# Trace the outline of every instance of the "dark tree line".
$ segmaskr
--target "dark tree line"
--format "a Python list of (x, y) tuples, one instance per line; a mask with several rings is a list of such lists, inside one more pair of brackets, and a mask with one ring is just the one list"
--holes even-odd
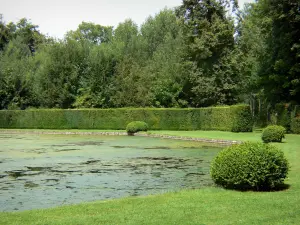
[(38, 27), (25, 18), (16, 23), (5, 23), (1, 15), (0, 20), (0, 109), (24, 109), (29, 107), (46, 108), (91, 108), (128, 107), (201, 107), (219, 105), (228, 105), (259, 100), (274, 104), (278, 102), (300, 102), (300, 4), (298, 0), (260, 0), (239, 11), (236, 0), (183, 0), (182, 5), (173, 10), (165, 9), (155, 16), (149, 18), (139, 27), (131, 20), (127, 20), (115, 27), (103, 26), (83, 21), (76, 30), (67, 32), (61, 41), (39, 33)]

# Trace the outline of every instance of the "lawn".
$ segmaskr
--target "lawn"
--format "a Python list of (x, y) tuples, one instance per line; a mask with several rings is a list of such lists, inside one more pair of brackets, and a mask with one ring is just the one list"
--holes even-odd
[[(290, 163), (291, 169), (286, 183), (291, 187), (285, 190), (276, 192), (240, 192), (213, 187), (196, 190), (186, 190), (178, 192), (152, 196), (142, 197), (133, 197), (116, 200), (95, 202), (49, 209), (28, 211), (12, 213), (0, 213), (0, 224), (114, 224), (299, 224), (300, 216), (300, 135), (287, 135), (284, 143), (274, 144), (284, 151)], [(238, 133), (207, 131), (193, 131), (189, 132), (177, 131), (156, 131), (151, 133), (208, 138), (219, 139), (260, 141), (260, 133)]]

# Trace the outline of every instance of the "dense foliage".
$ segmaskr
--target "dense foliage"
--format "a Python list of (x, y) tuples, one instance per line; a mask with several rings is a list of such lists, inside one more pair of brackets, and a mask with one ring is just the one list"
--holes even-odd
[(142, 121), (133, 121), (131, 122), (126, 126), (126, 130), (128, 134), (133, 134), (140, 131), (147, 131), (148, 129), (148, 124)]
[[(10, 110), (0, 110), (0, 128), (30, 128), (53, 129), (103, 129), (124, 130), (127, 124), (133, 121), (144, 121), (149, 125), (149, 129), (156, 130), (214, 130), (231, 131), (235, 125), (235, 121), (244, 121), (246, 125), (252, 128), (252, 118), (248, 116), (251, 113), (243, 113), (246, 111), (250, 112), (249, 106), (243, 105), (237, 105), (239, 106), (223, 107), (191, 108), (183, 109), (133, 108), (105, 109), (77, 109), (69, 110), (54, 109)], [(236, 130), (237, 132), (246, 130), (241, 126), (241, 130)]]
[(296, 118), (292, 118), (291, 125), (291, 129), (292, 133), (299, 134), (300, 134), (300, 117), (294, 117)]
[(263, 142), (267, 143), (272, 142), (281, 142), (284, 137), (285, 137), (286, 129), (284, 127), (276, 125), (269, 125), (263, 130), (262, 134), (262, 138)]
[(233, 121), (233, 125), (231, 131), (234, 132), (252, 132), (253, 126), (253, 118), (251, 112), (248, 107), (238, 106), (232, 106), (233, 112), (236, 116), (234, 120)]
[[(299, 50), (300, 42), (299, 38), (300, 34), (300, 2), (297, 0), (259, 0), (252, 4), (248, 4), (239, 14), (237, 45), (240, 51), (240, 55), (243, 60), (241, 64), (241, 71), (245, 77), (246, 93), (254, 111), (258, 113), (261, 119), (267, 120), (276, 103), (299, 103), (300, 95), (300, 65)], [(289, 130), (289, 125), (286, 119), (282, 120), (279, 118), (285, 127)]]
[(288, 162), (284, 155), (284, 153), (276, 147), (268, 144), (247, 142), (237, 145), (233, 145), (221, 151), (213, 161), (211, 165), (211, 171), (210, 171), (212, 178), (217, 185), (220, 185), (226, 188), (243, 189), (266, 190), (272, 189), (281, 184), (282, 184), (287, 175), (289, 168)]
[(291, 116), (291, 109), (292, 109), (291, 105), (287, 104), (282, 104), (282, 103), (280, 104), (276, 104), (274, 108), (274, 111), (271, 116), (272, 116), (271, 121), (272, 123), (277, 125), (282, 126), (288, 130), (288, 131), (290, 130)]
[[(300, 21), (299, 12), (300, 4), (298, 0), (259, 0), (246, 6), (239, 11), (236, 0), (183, 0), (181, 5), (174, 9), (165, 9), (154, 16), (150, 16), (140, 27), (128, 18), (116, 27), (106, 26), (83, 21), (76, 30), (68, 31), (63, 39), (54, 39), (40, 33), (37, 26), (25, 18), (16, 23), (6, 23), (0, 15), (0, 109), (53, 108), (103, 108), (146, 107), (171, 108), (202, 107), (243, 103), (249, 104), (257, 125), (265, 126), (270, 118), (275, 118), (278, 124), (290, 129), (290, 114), (293, 109), (276, 108), (276, 103), (289, 103), (294, 106), (300, 103), (300, 63), (299, 51)], [(236, 121), (236, 127), (243, 127), (244, 121)], [(283, 113), (278, 113), (276, 118), (269, 115), (278, 110)]]

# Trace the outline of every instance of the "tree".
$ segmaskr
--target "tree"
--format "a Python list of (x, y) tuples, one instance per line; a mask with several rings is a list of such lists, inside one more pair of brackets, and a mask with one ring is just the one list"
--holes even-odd
[(24, 109), (30, 105), (34, 105), (35, 103), (33, 95), (30, 77), (31, 73), (32, 60), (31, 53), (28, 47), (24, 42), (21, 36), (11, 41), (6, 45), (2, 54), (0, 52), (0, 109), (5, 109), (9, 108), (16, 109)]
[(10, 33), (8, 28), (3, 20), (3, 17), (1, 13), (0, 16), (0, 51), (3, 51), (5, 46), (9, 41), (10, 37), (9, 38), (10, 34)]
[(39, 101), (42, 107), (55, 108), (72, 108), (72, 105), (75, 101), (79, 85), (79, 81), (82, 74), (86, 72), (86, 58), (84, 49), (82, 45), (74, 40), (67, 40), (44, 44), (34, 58), (38, 67), (35, 73), (34, 80), (35, 93), (39, 96)]
[(124, 51), (122, 51), (120, 61), (116, 64), (115, 84), (115, 94), (112, 99), (115, 105), (119, 107), (130, 106), (146, 106), (167, 107), (187, 105), (180, 101), (179, 97), (186, 74), (184, 59), (185, 50), (182, 31), (181, 27), (173, 11), (165, 9), (153, 17), (148, 18), (141, 28), (140, 34), (136, 26), (130, 19), (120, 24), (115, 31), (115, 46), (123, 46)]
[(271, 102), (290, 101), (295, 101), (299, 103), (300, 95), (300, 34), (300, 18), (299, 14), (300, 2), (297, 0), (260, 0), (256, 9), (261, 19), (262, 20), (269, 19), (269, 29), (265, 30), (266, 40), (265, 38), (266, 50), (263, 61), (261, 61), (259, 73), (261, 85), (263, 86), (266, 94)]
[(239, 79), (237, 73), (236, 64), (232, 64), (231, 53), (235, 49), (234, 34), (234, 24), (233, 19), (229, 16), (227, 12), (230, 6), (234, 9), (238, 6), (236, 1), (216, 0), (184, 0), (182, 6), (177, 9), (177, 14), (182, 20), (186, 35), (186, 43), (188, 47), (188, 53), (187, 58), (191, 63), (191, 74), (183, 89), (185, 98), (192, 106), (208, 106), (218, 104), (233, 104), (237, 102), (236, 97)]
[(299, 64), (299, 40), (300, 34), (299, 5), (299, 1), (294, 0), (290, 1), (286, 0), (282, 1), (260, 0), (255, 3), (247, 5), (240, 13), (239, 18), (237, 42), (241, 57), (239, 61), (241, 66), (245, 91), (247, 95), (247, 102), (251, 103), (253, 114), (263, 118), (266, 122), (267, 113), (276, 103), (283, 102), (285, 103), (290, 102), (299, 103), (300, 96), (299, 91), (300, 85)]
[(149, 82), (144, 82), (145, 77), (142, 69), (148, 59), (146, 51), (146, 44), (144, 38), (140, 35), (138, 27), (132, 20), (128, 19), (118, 25), (114, 32), (114, 35), (112, 48), (115, 55), (115, 62), (114, 73), (112, 81), (112, 91), (111, 102), (114, 107), (143, 106), (149, 106), (149, 100), (147, 96)]
[(120, 61), (116, 67), (116, 77), (114, 82), (115, 86), (114, 90), (114, 94), (112, 97), (113, 106), (117, 107), (145, 107), (151, 105), (151, 100), (149, 96), (149, 91), (151, 83), (149, 78), (144, 75), (142, 67), (131, 57), (127, 57)]
[(113, 40), (112, 47), (117, 55), (119, 60), (123, 58), (131, 57), (138, 61), (140, 63), (145, 63), (145, 60), (147, 60), (147, 56), (145, 52), (146, 44), (143, 38), (139, 33), (138, 25), (131, 20), (132, 19), (128, 19), (123, 22), (118, 24), (117, 28), (114, 31), (114, 35)]
[(98, 44), (110, 42), (112, 38), (112, 30), (113, 30), (111, 26), (103, 26), (89, 22), (82, 22), (75, 31), (69, 31), (66, 36), (68, 38), (73, 39), (78, 41), (83, 40), (87, 40), (94, 44)]
[(261, 17), (258, 9), (259, 5), (255, 2), (250, 4), (245, 4), (243, 10), (239, 11), (237, 15), (238, 19), (236, 40), (238, 53), (238, 61), (240, 73), (242, 78), (241, 87), (241, 96), (243, 101), (250, 104), (252, 110), (253, 116), (264, 117), (261, 121), (266, 121), (267, 112), (266, 111), (269, 104), (264, 93), (264, 87), (260, 83), (259, 73), (261, 62), (266, 60), (266, 35), (270, 27), (270, 18), (265, 16)]
[(85, 71), (80, 76), (79, 83), (79, 87), (77, 93), (76, 100), (73, 105), (78, 108), (106, 108), (112, 106), (111, 100), (112, 92), (113, 80), (115, 72), (116, 58), (115, 52), (112, 48), (111, 44), (106, 43), (102, 43), (101, 45), (94, 46), (90, 46), (88, 52), (86, 56), (86, 64)]
[(151, 57), (152, 55), (161, 44), (165, 43), (165, 37), (169, 34), (172, 38), (176, 38), (177, 35), (180, 30), (179, 22), (176, 17), (173, 10), (165, 9), (161, 11), (154, 17), (151, 16), (147, 18), (145, 22), (141, 27), (141, 34), (145, 40), (147, 44), (147, 51), (149, 56)]

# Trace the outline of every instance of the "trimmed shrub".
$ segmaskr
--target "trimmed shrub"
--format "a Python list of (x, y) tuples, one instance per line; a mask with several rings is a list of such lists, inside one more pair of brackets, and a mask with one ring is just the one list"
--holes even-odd
[(292, 133), (296, 134), (300, 134), (300, 117), (296, 117), (292, 119), (291, 124), (291, 129)]
[(252, 130), (253, 122), (251, 116), (249, 105), (239, 105), (237, 106), (216, 107), (198, 108), (130, 108), (108, 109), (42, 109), (20, 110), (0, 110), (0, 128), (12, 128), (67, 129), (99, 129), (124, 130), (129, 122), (134, 121), (144, 121), (149, 125), (149, 129), (154, 130), (213, 130), (243, 132)]
[(148, 126), (147, 123), (146, 123), (142, 121), (132, 121), (134, 122), (130, 122), (126, 127), (126, 130), (128, 134), (133, 134), (140, 131), (146, 131), (148, 130)]
[(233, 115), (235, 115), (235, 119), (233, 121), (233, 125), (231, 131), (234, 132), (252, 132), (253, 128), (253, 125), (254, 121), (252, 117), (251, 111), (250, 111), (249, 107), (248, 107), (244, 105), (236, 105), (238, 106), (233, 106), (231, 107)]
[(281, 150), (274, 146), (267, 144), (257, 142), (248, 142), (237, 145), (233, 145), (222, 150), (211, 163), (210, 173), (213, 180), (216, 184), (228, 188), (243, 190), (251, 189), (254, 190), (268, 190), (273, 189), (282, 184), (284, 180), (287, 176), (289, 167), (288, 162)]
[(286, 129), (284, 127), (275, 125), (270, 125), (263, 130), (262, 134), (262, 138), (263, 142), (267, 143), (272, 142), (281, 142), (282, 140), (285, 136)]

